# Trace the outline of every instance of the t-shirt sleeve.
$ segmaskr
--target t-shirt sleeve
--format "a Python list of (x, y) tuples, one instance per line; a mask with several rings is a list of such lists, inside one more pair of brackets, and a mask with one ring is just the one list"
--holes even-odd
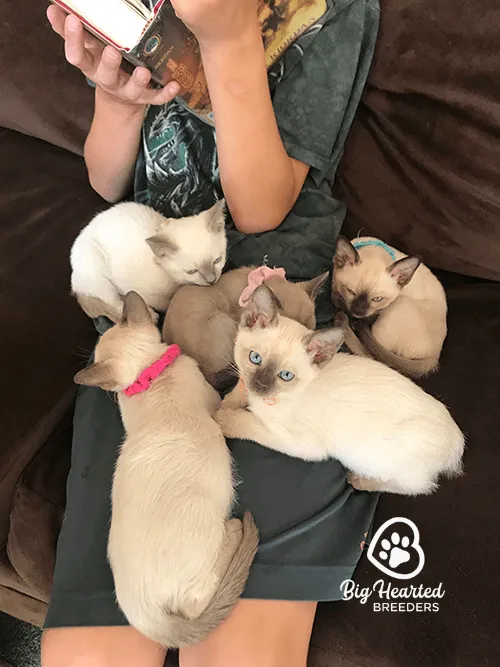
[(310, 165), (312, 176), (317, 180), (332, 178), (341, 156), (343, 147), (364, 87), (371, 62), (378, 28), (379, 8), (376, 0), (340, 0), (325, 14), (323, 27), (315, 34), (305, 36), (304, 47), (300, 40), (289, 49), (283, 60), (283, 76), (274, 90), (273, 103), (279, 129), (285, 148), (291, 157)]

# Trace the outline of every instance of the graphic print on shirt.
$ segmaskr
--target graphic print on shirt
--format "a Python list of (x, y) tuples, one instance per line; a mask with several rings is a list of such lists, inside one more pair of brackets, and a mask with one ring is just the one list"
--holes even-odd
[[(215, 130), (176, 100), (166, 105), (149, 109), (143, 129), (143, 145), (136, 172), (135, 201), (149, 205), (168, 217), (179, 217), (196, 214), (211, 207), (222, 196), (217, 157)], [(317, 33), (321, 30), (329, 14), (328, 10), (316, 23), (304, 32), (287, 50), (284, 55), (269, 71), (268, 78), (271, 91), (292, 71)]]

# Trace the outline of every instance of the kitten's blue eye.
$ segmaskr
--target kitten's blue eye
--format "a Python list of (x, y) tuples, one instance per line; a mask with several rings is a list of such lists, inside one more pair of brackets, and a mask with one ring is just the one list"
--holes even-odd
[(262, 361), (262, 357), (259, 353), (252, 350), (249, 354), (249, 358), (252, 363), (258, 365), (260, 365)]
[(378, 303), (383, 301), (384, 299), (384, 297), (382, 296), (378, 296), (376, 297), (372, 297), (372, 302), (374, 302)]
[(214, 264), (219, 264), (221, 261), (222, 257), (221, 256), (217, 257), (214, 261)]
[(193, 274), (197, 273), (197, 269), (194, 269), (186, 271), (187, 274), (190, 275), (195, 275)]
[(283, 381), (288, 382), (292, 380), (295, 376), (294, 373), (293, 373), (289, 371), (281, 371), (278, 375)]

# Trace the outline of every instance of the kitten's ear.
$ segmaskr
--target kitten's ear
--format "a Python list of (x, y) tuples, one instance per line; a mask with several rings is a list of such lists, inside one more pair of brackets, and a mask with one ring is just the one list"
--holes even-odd
[(397, 283), (400, 288), (401, 288), (408, 284), (422, 261), (420, 257), (414, 256), (410, 256), (401, 259), (395, 262), (390, 266), (386, 270), (389, 274)]
[(87, 386), (97, 386), (103, 389), (112, 391), (116, 387), (116, 383), (112, 377), (111, 368), (109, 362), (101, 362), (99, 363), (95, 363), (80, 371), (74, 376), (74, 382), (77, 384)]
[(225, 198), (219, 201), (207, 211), (207, 225), (210, 232), (217, 234), (223, 231), (225, 227), (225, 209), (226, 205)]
[(146, 239), (146, 242), (150, 247), (153, 252), (157, 257), (162, 258), (176, 254), (179, 249), (177, 245), (167, 237), (161, 234), (158, 234), (153, 236)]
[(320, 330), (308, 335), (304, 340), (306, 350), (311, 359), (314, 364), (323, 365), (332, 359), (345, 340), (346, 334), (346, 325), (339, 320), (339, 322), (335, 321), (332, 328)]
[(278, 320), (279, 307), (279, 303), (271, 289), (263, 284), (256, 289), (250, 298), (248, 304), (243, 312), (241, 325), (251, 329), (256, 326), (260, 328), (265, 328), (276, 325)]
[(353, 266), (361, 261), (358, 251), (347, 238), (343, 236), (338, 236), (336, 244), (336, 248), (333, 262), (336, 269), (341, 269), (347, 266)]
[(329, 271), (316, 277), (311, 280), (304, 282), (300, 282), (296, 284), (303, 289), (313, 301), (314, 301), (320, 292), (325, 283), (329, 276)]
[(138, 293), (131, 291), (127, 293), (124, 302), (121, 323), (132, 326), (152, 323), (152, 315), (144, 299), (138, 294)]

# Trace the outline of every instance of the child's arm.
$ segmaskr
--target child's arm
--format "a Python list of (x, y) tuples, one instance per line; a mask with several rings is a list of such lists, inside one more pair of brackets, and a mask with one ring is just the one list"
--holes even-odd
[(104, 47), (98, 40), (87, 34), (79, 20), (73, 16), (68, 16), (58, 7), (52, 6), (46, 11), (52, 27), (65, 41), (65, 51), (67, 60), (82, 71), (87, 77), (96, 83), (95, 110), (91, 129), (86, 141), (84, 153), (91, 185), (106, 201), (115, 202), (123, 198), (131, 185), (138, 152), (145, 111), (148, 104), (162, 104), (172, 99), (178, 92), (178, 84), (173, 82), (160, 90), (148, 88), (151, 76), (146, 68), (136, 68), (131, 76), (120, 69), (121, 59), (120, 53), (111, 47)]
[(199, 41), (215, 117), (218, 155), (222, 187), (236, 227), (246, 233), (267, 231), (276, 228), (291, 210), (301, 190), (310, 167), (288, 156), (280, 136), (270, 97), (262, 39), (257, 17), (258, 0), (171, 0), (176, 12), (195, 34)]

